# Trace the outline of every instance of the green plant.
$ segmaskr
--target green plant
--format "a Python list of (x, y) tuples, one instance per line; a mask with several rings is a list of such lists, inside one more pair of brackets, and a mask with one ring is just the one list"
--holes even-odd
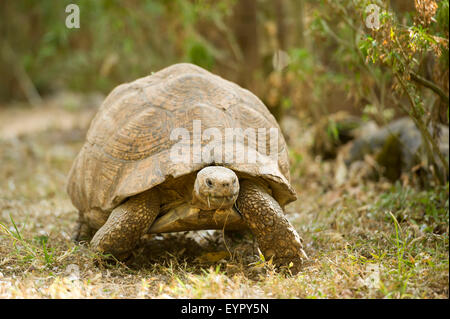
[[(448, 161), (440, 151), (436, 137), (431, 135), (428, 123), (436, 124), (433, 109), (439, 106), (426, 99), (420, 87), (425, 87), (433, 91), (446, 106), (448, 111), (449, 100), (448, 93), (436, 83), (420, 75), (421, 68), (431, 59), (437, 60), (438, 68), (448, 68), (448, 30), (444, 31), (445, 25), (449, 21), (444, 21), (443, 17), (448, 16), (448, 0), (440, 1), (439, 7), (434, 0), (415, 1), (416, 7), (416, 13), (406, 26), (404, 25), (390, 8), (388, 2), (383, 2), (383, 11), (380, 15), (380, 28), (371, 30), (370, 35), (364, 35), (359, 43), (359, 48), (364, 55), (367, 63), (380, 64), (386, 66), (394, 78), (392, 88), (397, 100), (405, 95), (409, 103), (409, 108), (400, 101), (396, 103), (413, 120), (420, 131), (423, 138), (428, 161), (432, 165), (440, 183), (444, 185), (448, 172)], [(440, 83), (444, 81), (443, 74), (435, 76)], [(438, 165), (436, 161), (440, 161), (443, 172)], [(438, 19), (433, 18), (437, 15)]]
[(10, 214), (10, 219), (13, 229), (9, 229), (4, 223), (0, 223), (0, 231), (12, 240), (12, 244), (15, 250), (15, 253), (20, 259), (23, 263), (33, 262), (36, 260), (41, 260), (46, 266), (50, 266), (54, 263), (55, 259), (55, 248), (49, 248), (47, 244), (48, 240), (48, 236), (40, 236), (34, 237), (34, 242), (28, 240), (23, 237), (14, 220)]

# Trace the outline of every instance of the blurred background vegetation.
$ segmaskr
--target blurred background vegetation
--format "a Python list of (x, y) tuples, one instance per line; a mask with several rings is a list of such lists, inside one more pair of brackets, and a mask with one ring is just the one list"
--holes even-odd
[[(427, 157), (431, 167), (444, 167), (435, 179), (443, 184), (448, 176), (448, 157), (439, 150), (437, 131), (428, 129), (442, 124), (448, 127), (449, 117), (448, 83), (449, 59), (448, 43), (449, 1), (417, 0), (239, 0), (192, 0), (114, 1), (110, 0), (36, 1), (17, 0), (0, 2), (0, 66), (0, 108), (14, 101), (23, 101), (38, 107), (42, 97), (64, 90), (107, 94), (115, 86), (147, 75), (173, 63), (184, 62), (194, 63), (237, 83), (253, 92), (262, 99), (279, 121), (288, 116), (310, 123), (323, 123), (324, 142), (317, 136), (315, 146), (317, 152), (326, 158), (328, 144), (345, 143), (345, 125), (336, 114), (350, 114), (359, 122), (375, 121), (379, 125), (384, 125), (395, 119), (406, 115), (412, 119), (423, 136)], [(76, 3), (80, 9), (80, 29), (66, 28), (66, 5)], [(380, 26), (376, 29), (367, 27), (375, 12), (368, 9), (371, 4), (378, 5)]]

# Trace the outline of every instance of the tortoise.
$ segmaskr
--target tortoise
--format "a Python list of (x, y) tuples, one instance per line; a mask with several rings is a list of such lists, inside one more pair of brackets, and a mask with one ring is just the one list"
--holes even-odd
[[(67, 191), (79, 214), (73, 237), (74, 241), (89, 241), (92, 249), (114, 255), (117, 259), (127, 259), (143, 235), (161, 233), (212, 229), (235, 230), (250, 230), (256, 239), (260, 249), (266, 258), (273, 258), (276, 265), (291, 265), (293, 271), (298, 269), (307, 257), (303, 249), (302, 240), (287, 218), (283, 209), (286, 204), (296, 200), (296, 194), (290, 182), (287, 146), (277, 122), (263, 103), (252, 92), (188, 62), (170, 66), (148, 76), (118, 86), (107, 96), (92, 121), (86, 136), (86, 141), (75, 159), (68, 178)], [(205, 132), (226, 133), (229, 128), (237, 129), (232, 140), (215, 135), (216, 145), (233, 147), (223, 156), (218, 152), (195, 159), (195, 142), (204, 149), (213, 139), (201, 139), (198, 127)], [(271, 145), (262, 138), (257, 146), (248, 129), (272, 129), (276, 133)], [(250, 160), (237, 160), (238, 145), (257, 154)], [(182, 162), (173, 157), (174, 149), (182, 144), (189, 151)], [(278, 151), (270, 156), (258, 147), (264, 143)], [(182, 142), (176, 134), (181, 130), (191, 138)]]

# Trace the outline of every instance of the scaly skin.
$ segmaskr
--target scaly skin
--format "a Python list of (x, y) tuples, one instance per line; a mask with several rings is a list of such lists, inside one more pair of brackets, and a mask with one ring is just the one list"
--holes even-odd
[(71, 239), (77, 243), (85, 242), (89, 242), (92, 239), (93, 235), (93, 230), (87, 223), (82, 221), (80, 215), (76, 225)]
[(100, 252), (110, 253), (119, 259), (124, 259), (129, 256), (132, 250), (137, 244), (140, 238), (148, 229), (159, 213), (160, 205), (160, 195), (157, 189), (152, 189), (132, 197), (112, 211), (107, 221), (96, 233), (91, 241), (91, 247)]
[(294, 228), (286, 218), (284, 213), (277, 201), (265, 191), (263, 187), (249, 180), (243, 180), (240, 184), (240, 192), (237, 201), (237, 206), (240, 212), (242, 213), (247, 225), (250, 229), (255, 237), (263, 254), (267, 260), (272, 257), (276, 265), (283, 265), (287, 266), (290, 262), (294, 263), (291, 269), (291, 273), (296, 273), (300, 270), (303, 260), (308, 258), (303, 250), (302, 240)]

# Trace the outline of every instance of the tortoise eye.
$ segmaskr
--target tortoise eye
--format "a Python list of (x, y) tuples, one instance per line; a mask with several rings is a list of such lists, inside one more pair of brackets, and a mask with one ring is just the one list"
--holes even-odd
[(210, 187), (214, 186), (213, 185), (213, 182), (208, 178), (206, 180), (206, 184)]

